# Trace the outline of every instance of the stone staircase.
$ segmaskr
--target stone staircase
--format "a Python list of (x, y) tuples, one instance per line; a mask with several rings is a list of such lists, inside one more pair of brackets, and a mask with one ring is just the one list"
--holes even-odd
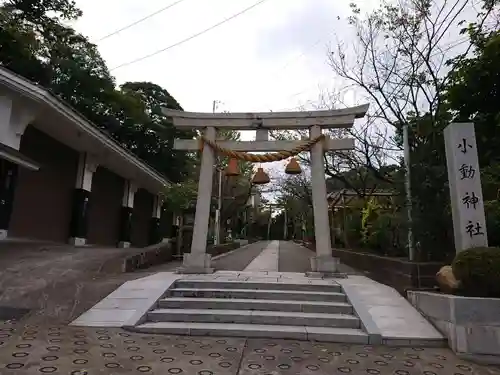
[(310, 340), (332, 342), (367, 344), (370, 336), (362, 329), (362, 324), (348, 300), (340, 285), (317, 285), (301, 283), (281, 283), (238, 281), (196, 280), (181, 280), (176, 282), (147, 314), (143, 322), (132, 329), (146, 333), (158, 333), (188, 335), (231, 336)]

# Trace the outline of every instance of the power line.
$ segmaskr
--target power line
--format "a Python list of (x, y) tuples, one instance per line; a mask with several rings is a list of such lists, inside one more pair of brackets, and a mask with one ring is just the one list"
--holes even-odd
[(171, 45), (156, 51), (152, 53), (133, 60), (119, 65), (109, 70), (111, 71), (139, 62), (152, 57), (173, 48), (185, 43), (212, 30), (241, 15), (263, 3), (268, 0), (261, 0), (256, 3), (229, 17), (193, 35)]
[[(293, 56), (289, 59), (282, 65), (279, 68), (266, 73), (267, 78), (266, 83), (277, 80), (281, 75), (281, 73), (287, 69), (290, 66), (298, 61), (303, 57), (309, 52), (316, 48), (317, 44), (318, 45), (328, 37), (336, 33), (333, 31), (324, 36), (323, 36), (315, 41), (314, 43), (307, 45), (305, 49), (301, 52)], [(306, 91), (307, 91), (312, 87), (308, 87), (300, 92), (286, 97), (286, 98), (290, 98), (301, 94)], [(233, 92), (230, 96), (239, 98), (238, 94)], [(260, 85), (260, 81), (258, 82), (254, 82), (254, 85)], [(267, 105), (264, 107), (268, 107)]]
[(179, 4), (186, 0), (178, 0), (173, 3), (154, 12), (134, 22), (123, 27), (104, 36), (97, 41), (100, 42), (104, 40), (134, 26), (160, 13), (173, 7), (178, 4)]
[[(444, 53), (465, 43), (469, 42), (469, 37), (463, 37), (449, 43), (443, 46), (439, 51), (435, 51), (434, 53), (430, 55), (430, 59)], [(317, 86), (317, 84), (309, 86), (294, 94), (285, 97), (285, 99), (290, 99), (298, 96), (310, 90), (315, 86)], [(411, 62), (406, 65), (402, 66), (399, 70), (406, 70), (412, 66)], [(269, 102), (267, 101), (264, 103), (265, 107), (269, 107)], [(384, 51), (384, 53), (391, 52), (389, 48)], [(293, 109), (292, 107), (287, 110)]]
[[(289, 60), (271, 75), (275, 77), (274, 79), (276, 79), (282, 71), (286, 70), (289, 66), (296, 62), (300, 59), (305, 56), (307, 52), (311, 51), (313, 49), (322, 42), (325, 38), (326, 37), (321, 37), (314, 43), (310, 45), (304, 50), (299, 54), (293, 57)], [(334, 33), (332, 32), (327, 35), (329, 36)]]
[[(299, 55), (292, 59), (288, 62), (280, 69), (275, 73), (271, 79), (273, 81), (277, 79), (278, 75), (277, 75), (281, 70), (285, 70), (290, 63), (294, 62), (294, 60), (298, 59), (305, 55), (307, 51), (313, 48), (318, 44), (319, 44), (322, 39), (320, 39), (312, 45), (308, 47)], [(444, 50), (436, 52), (430, 56), (431, 58), (436, 56), (460, 45), (468, 41), (467, 37), (461, 40), (459, 39), (452, 42), (444, 47), (449, 47)], [(305, 92), (310, 90), (313, 86), (308, 86), (308, 87), (295, 94), (285, 97), (290, 98), (295, 97)], [(438, 28), (446, 22), (446, 20), (442, 20), (437, 26)], [(387, 48), (384, 53), (390, 52), (390, 48)], [(412, 65), (410, 64), (403, 68), (404, 70)], [(473, 6), (478, 4), (480, 2), (471, 3)], [(393, 46), (392, 49), (397, 49), (397, 46)], [(266, 101), (265, 106), (268, 107), (268, 102)]]
[[(314, 43), (310, 44), (300, 53), (293, 56), (289, 59), (282, 65), (279, 68), (266, 73), (266, 77), (268, 77), (264, 80), (268, 83), (270, 81), (274, 81), (280, 78), (282, 72), (283, 72), (293, 64), (297, 62), (309, 52), (312, 50), (329, 36), (336, 32), (331, 32), (327, 34), (327, 37), (323, 36), (315, 41)], [(260, 85), (260, 81), (252, 83), (256, 86)], [(233, 91), (231, 97), (233, 97), (235, 93)]]

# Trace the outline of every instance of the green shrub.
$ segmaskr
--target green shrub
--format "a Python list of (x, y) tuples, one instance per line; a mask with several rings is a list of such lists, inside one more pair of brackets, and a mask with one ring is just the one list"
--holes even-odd
[(488, 241), (491, 246), (500, 246), (500, 232), (496, 229), (500, 227), (500, 202), (495, 200), (493, 201), (485, 201), (484, 205), (486, 217), (487, 229), (488, 237)]
[(453, 275), (461, 282), (462, 291), (466, 296), (487, 297), (500, 297), (500, 249), (493, 247), (486, 248), (482, 247), (465, 250), (457, 254), (452, 264)]

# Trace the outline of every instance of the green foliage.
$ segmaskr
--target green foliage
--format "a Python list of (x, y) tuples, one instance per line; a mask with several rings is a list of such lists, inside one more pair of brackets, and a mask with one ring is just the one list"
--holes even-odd
[[(234, 233), (240, 233), (247, 224), (245, 222), (245, 212), (247, 209), (247, 204), (252, 192), (252, 186), (251, 181), (253, 169), (253, 164), (245, 161), (237, 160), (237, 167), (240, 175), (231, 177), (224, 175), (222, 183), (223, 191), (222, 189), (223, 198), (221, 216), (222, 223), (226, 226), (227, 220), (230, 220), (230, 226)], [(233, 130), (218, 130), (218, 137), (229, 140), (240, 141), (240, 132)], [(221, 156), (218, 159), (218, 167), (225, 169), (229, 162), (229, 158)], [(213, 190), (216, 191), (216, 185)]]
[(115, 81), (95, 45), (63, 23), (77, 18), (82, 14), (73, 0), (7, 0), (0, 3), (0, 65), (50, 90), (55, 95), (68, 103), (99, 128), (173, 181), (179, 181), (188, 177), (191, 173), (196, 162), (194, 155), (180, 154), (172, 150), (173, 137), (192, 138), (194, 133), (176, 131), (168, 120), (161, 112), (161, 106), (181, 110), (180, 106), (166, 90), (152, 83), (146, 82), (127, 82), (118, 90), (115, 86)]
[[(420, 250), (418, 255), (420, 260), (444, 260), (454, 255), (453, 236), (447, 172), (443, 136), (443, 130), (451, 121), (474, 121), (484, 195), (486, 200), (496, 199), (497, 190), (500, 183), (500, 144), (496, 141), (500, 139), (499, 127), (500, 111), (497, 104), (500, 99), (500, 93), (497, 83), (500, 78), (500, 45), (498, 32), (482, 33), (474, 24), (467, 29), (472, 43), (472, 54), (470, 58), (459, 56), (449, 62), (451, 69), (441, 95), (445, 100), (439, 112), (432, 116), (427, 114), (411, 118), (409, 129), (411, 156), (411, 169), (413, 204), (413, 229)], [(488, 217), (488, 226), (494, 228), (489, 234), (491, 245), (500, 245), (500, 239), (494, 234), (498, 231), (491, 223), (497, 220), (493, 218), (496, 214), (491, 208)], [(404, 187), (400, 184), (399, 191), (404, 194)], [(401, 129), (398, 136), (401, 140)]]
[(76, 7), (76, 2), (73, 0), (5, 0), (2, 6), (7, 10), (12, 10), (17, 15), (18, 19), (22, 19), (31, 22), (35, 23), (39, 20), (47, 21), (72, 20), (79, 18), (83, 13)]
[(189, 180), (182, 183), (174, 183), (169, 186), (165, 189), (166, 202), (166, 206), (169, 211), (175, 213), (179, 214), (187, 210), (194, 208), (196, 200), (197, 194), (197, 184), (194, 180)]
[(192, 167), (196, 162), (193, 155), (173, 150), (173, 143), (175, 138), (193, 138), (196, 133), (188, 131), (182, 131), (174, 128), (172, 123), (162, 112), (161, 108), (166, 107), (171, 109), (182, 110), (178, 102), (163, 88), (153, 83), (147, 82), (127, 82), (121, 86), (121, 93), (131, 100), (136, 100), (141, 109), (141, 113), (136, 113), (125, 119), (124, 126), (119, 127), (112, 133), (123, 145), (166, 176), (172, 181), (177, 182), (188, 178)]
[(446, 91), (446, 101), (454, 116), (453, 121), (471, 121), (475, 123), (476, 139), (479, 152), (479, 162), (482, 167), (500, 163), (500, 108), (498, 104), (500, 97), (500, 88), (498, 82), (500, 82), (500, 31), (494, 31), (490, 33), (482, 33), (472, 24), (469, 29), (469, 33), (473, 46), (473, 55), (469, 58), (457, 60), (456, 68), (451, 71), (449, 77), (449, 84)]
[[(445, 119), (450, 117), (445, 113), (439, 117), (444, 120), (437, 121), (429, 116), (424, 116), (417, 118), (412, 118), (409, 127), (409, 141), (411, 153), (410, 159), (411, 163), (411, 174), (413, 231), (416, 244), (418, 259), (422, 261), (434, 260), (438, 261), (446, 259), (454, 255), (453, 234), (451, 223), (451, 212), (443, 135), (443, 130), (447, 123)], [(405, 189), (404, 184), (396, 185), (400, 197), (400, 204), (404, 206)], [(401, 136), (400, 130), (397, 135)]]
[[(354, 249), (363, 247), (362, 230), (362, 219), (361, 208), (355, 208), (353, 209), (347, 209), (345, 220), (346, 221), (342, 221), (342, 236), (338, 239), (343, 242), (345, 241), (344, 246), (345, 247), (353, 248)], [(341, 210), (342, 215), (343, 214), (343, 210)]]
[[(301, 238), (302, 234), (302, 227), (304, 223), (306, 234), (314, 235), (314, 228), (312, 202), (311, 182), (309, 177), (303, 173), (299, 175), (288, 175), (280, 180), (276, 189), (281, 194), (277, 197), (276, 202), (287, 211), (288, 233), (291, 237)], [(279, 233), (278, 237), (283, 235), (284, 215), (280, 213), (274, 222), (281, 222), (277, 225), (276, 233)]]
[(365, 206), (362, 211), (361, 227), (362, 229), (361, 235), (362, 237), (362, 241), (365, 245), (369, 245), (371, 241), (370, 240), (370, 229), (372, 222), (376, 221), (378, 217), (378, 209), (380, 208), (375, 199), (372, 197), (367, 201)]
[[(330, 59), (332, 67), (337, 74), (362, 89), (371, 101), (371, 115), (394, 127), (396, 145), (402, 148), (402, 128), (408, 126), (410, 148), (413, 219), (412, 226), (419, 260), (442, 260), (454, 255), (453, 237), (447, 172), (443, 138), (443, 130), (451, 121), (474, 121), (483, 178), (488, 177), (484, 187), (485, 199), (495, 199), (500, 180), (498, 170), (500, 152), (499, 135), (499, 92), (500, 52), (497, 27), (492, 31), (487, 31), (488, 16), (494, 14), (498, 1), (486, 1), (477, 14), (477, 21), (462, 30), (470, 37), (471, 45), (465, 54), (454, 57), (440, 45), (446, 33), (457, 25), (467, 1), (453, 2), (409, 0), (398, 4), (383, 1), (376, 9), (365, 16), (356, 4), (351, 4), (352, 15), (348, 18), (357, 36), (357, 48), (351, 49), (341, 43)], [(393, 179), (393, 188), (400, 193), (395, 202), (398, 212), (390, 212), (399, 229), (404, 218), (405, 192), (402, 176), (404, 169), (402, 161), (397, 178)], [(370, 143), (363, 139), (363, 143), (369, 150)], [(354, 52), (353, 59), (346, 58)], [(365, 243), (369, 237), (365, 232)], [(383, 223), (387, 217), (380, 217)]]
[(486, 218), (488, 239), (488, 243), (492, 246), (500, 247), (500, 230), (499, 232), (500, 224), (500, 202), (496, 200), (492, 200), (490, 201), (485, 201), (484, 205)]
[(491, 247), (487, 248), (474, 248), (463, 251), (457, 254), (452, 264), (453, 274), (461, 283), (461, 292), (469, 296), (482, 297), (500, 297), (500, 248)]
[[(382, 197), (371, 197), (361, 210), (353, 210), (349, 216), (344, 229), (348, 231), (349, 245), (354, 248), (358, 245), (364, 250), (368, 250), (382, 255), (395, 256), (402, 256), (406, 255), (404, 237), (405, 230), (403, 217), (401, 213), (397, 211), (393, 199), (389, 199)], [(355, 227), (356, 221), (352, 219), (356, 217), (355, 213), (358, 213), (358, 227)]]

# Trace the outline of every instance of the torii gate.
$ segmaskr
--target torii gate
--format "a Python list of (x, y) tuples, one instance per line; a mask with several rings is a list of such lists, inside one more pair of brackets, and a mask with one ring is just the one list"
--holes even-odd
[[(254, 113), (193, 113), (163, 108), (163, 114), (172, 118), (174, 127), (181, 129), (191, 129), (204, 130), (204, 138), (209, 142), (215, 142), (218, 146), (235, 151), (268, 152), (290, 150), (302, 145), (305, 141), (268, 141), (268, 130), (286, 130), (309, 129), (310, 140), (316, 139), (322, 135), (322, 128), (351, 128), (355, 119), (364, 117), (368, 109), (368, 104), (344, 109), (315, 111)], [(332, 257), (328, 211), (328, 207), (323, 155), (325, 150), (349, 150), (354, 148), (354, 140), (346, 138), (342, 139), (326, 139), (322, 142), (316, 142), (311, 149), (311, 177), (316, 246), (316, 256), (311, 258), (311, 274), (333, 275), (337, 273), (338, 260)], [(211, 257), (206, 251), (215, 158), (214, 148), (205, 144), (202, 153), (201, 168), (199, 177), (197, 201), (191, 249), (191, 253), (184, 253), (183, 266), (178, 272), (187, 273), (211, 273), (215, 270), (211, 266)], [(231, 130), (257, 130), (256, 141), (238, 141), (216, 140), (216, 128)], [(195, 151), (200, 149), (200, 140), (175, 139), (174, 150)]]

